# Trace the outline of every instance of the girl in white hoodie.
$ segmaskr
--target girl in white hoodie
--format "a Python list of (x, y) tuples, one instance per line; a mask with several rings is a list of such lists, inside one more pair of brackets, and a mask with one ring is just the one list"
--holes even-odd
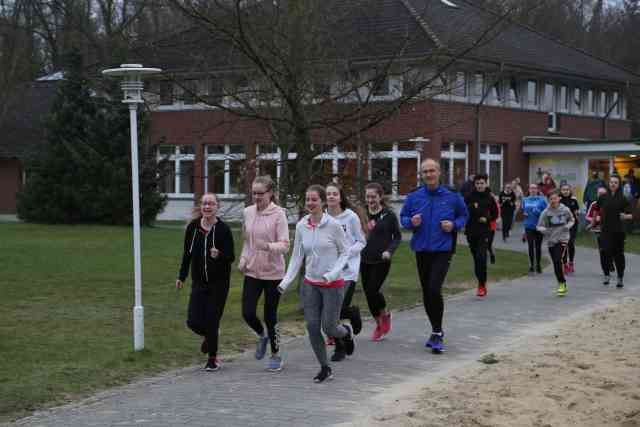
[(351, 325), (338, 325), (344, 292), (344, 283), (343, 270), (349, 259), (349, 253), (344, 231), (341, 226), (324, 211), (326, 196), (324, 186), (312, 185), (306, 190), (305, 206), (309, 214), (303, 217), (296, 225), (293, 251), (286, 274), (278, 286), (280, 293), (284, 292), (297, 276), (304, 260), (305, 264), (305, 276), (300, 293), (310, 342), (321, 368), (313, 381), (319, 383), (332, 378), (332, 371), (329, 365), (322, 330), (328, 336), (341, 341), (347, 355), (351, 355), (354, 350), (353, 331)]

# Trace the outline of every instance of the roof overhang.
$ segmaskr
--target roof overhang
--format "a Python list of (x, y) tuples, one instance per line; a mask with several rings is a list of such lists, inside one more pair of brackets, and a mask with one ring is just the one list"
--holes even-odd
[(635, 139), (619, 140), (553, 137), (546, 137), (524, 136), (522, 142), (523, 152), (534, 154), (571, 153), (619, 153), (640, 152), (640, 139)]

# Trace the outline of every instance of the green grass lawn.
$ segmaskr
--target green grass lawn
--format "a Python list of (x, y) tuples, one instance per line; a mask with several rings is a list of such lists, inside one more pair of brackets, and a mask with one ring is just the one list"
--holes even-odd
[[(198, 351), (200, 340), (185, 327), (185, 319), (189, 288), (176, 292), (174, 285), (181, 254), (183, 231), (178, 228), (143, 228), (142, 243), (143, 303), (145, 310), (145, 352), (133, 352), (132, 327), (133, 277), (131, 229), (124, 227), (90, 226), (55, 226), (0, 223), (0, 296), (0, 421), (25, 415), (34, 410), (91, 394), (97, 390), (131, 381), (141, 376), (204, 361)], [(396, 255), (385, 291), (391, 309), (413, 306), (421, 300), (414, 260), (407, 244), (403, 244)], [(253, 345), (254, 337), (242, 320), (240, 311), (241, 277), (234, 269), (232, 288), (222, 322), (221, 348), (222, 356), (234, 354)], [(446, 293), (457, 292), (473, 282), (472, 262), (467, 247), (460, 247), (448, 276)], [(490, 266), (490, 279), (520, 276), (527, 271), (526, 254), (498, 251), (498, 266)], [(285, 333), (300, 335), (302, 315), (296, 293), (289, 291), (283, 298), (279, 312)], [(357, 303), (364, 308), (363, 294), (360, 290), (356, 294)], [(236, 255), (242, 248), (237, 244)]]
[[(597, 247), (596, 236), (592, 233), (586, 232), (582, 232), (578, 234), (576, 241), (576, 245), (596, 249)], [(636, 233), (634, 234), (627, 234), (625, 242), (625, 251), (631, 253), (640, 254), (640, 234)]]

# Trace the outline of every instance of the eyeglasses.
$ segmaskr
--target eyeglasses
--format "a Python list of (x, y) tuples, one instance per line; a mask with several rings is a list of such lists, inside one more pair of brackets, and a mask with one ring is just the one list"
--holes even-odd
[(269, 190), (262, 192), (253, 191), (252, 194), (255, 196), (261, 196), (269, 192)]

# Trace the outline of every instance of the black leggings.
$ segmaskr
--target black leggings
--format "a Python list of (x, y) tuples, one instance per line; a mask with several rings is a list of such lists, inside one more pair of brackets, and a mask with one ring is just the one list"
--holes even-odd
[(614, 233), (602, 233), (601, 236), (607, 265), (610, 265), (612, 261), (615, 265), (618, 278), (623, 278), (626, 265), (624, 252), (625, 240), (625, 232), (616, 232)]
[(468, 243), (474, 262), (474, 271), (479, 284), (486, 284), (487, 278), (487, 262), (488, 240), (487, 235), (482, 235), (480, 236), (467, 236)]
[(528, 245), (529, 263), (531, 268), (541, 265), (541, 250), (543, 238), (543, 234), (536, 230), (530, 229), (526, 229), (526, 237)]
[(493, 244), (495, 236), (495, 230), (489, 230), (487, 238), (487, 251), (492, 255), (494, 255)]
[(603, 272), (603, 274), (608, 276), (614, 270), (611, 259), (607, 257), (605, 250), (604, 243), (599, 232), (597, 235), (597, 240), (599, 252), (601, 268)]
[(264, 318), (271, 346), (271, 350), (273, 354), (278, 353), (279, 349), (279, 333), (277, 323), (277, 312), (280, 296), (280, 292), (276, 289), (281, 280), (263, 280), (254, 278), (249, 276), (245, 276), (243, 287), (242, 300), (242, 314), (245, 321), (260, 337), (264, 334), (264, 328), (262, 323), (256, 314), (258, 301), (263, 292), (265, 293), (264, 310)]
[(514, 213), (513, 211), (503, 210), (501, 211), (502, 227), (502, 232), (503, 240), (506, 240), (509, 236), (513, 221)]
[(352, 308), (351, 306), (354, 293), (355, 292), (356, 282), (351, 280), (345, 281), (344, 290), (344, 295), (343, 302), (340, 315), (340, 319), (351, 319)]
[(441, 291), (447, 273), (450, 265), (451, 256), (451, 252), (416, 252), (416, 257), (418, 272), (423, 294), (423, 302), (425, 310), (430, 322), (434, 333), (438, 333), (442, 332), (442, 322), (444, 311), (444, 303)]
[[(567, 263), (567, 261), (573, 263), (575, 258), (575, 243), (577, 235), (578, 227), (579, 226), (575, 225), (570, 229), (570, 238), (568, 244), (568, 250), (565, 254), (563, 258), (563, 263)], [(568, 259), (566, 258), (568, 254)]]
[(554, 245), (549, 247), (549, 251), (552, 261), (555, 275), (558, 283), (565, 283), (565, 280), (563, 266), (563, 260), (566, 256), (567, 248), (567, 243), (558, 243)]
[(188, 313), (187, 326), (195, 333), (206, 338), (209, 351), (209, 357), (213, 358), (217, 356), (218, 346), (219, 326), (226, 302), (229, 290), (229, 279), (210, 286), (192, 286), (188, 308)]
[(379, 316), (381, 312), (386, 308), (386, 301), (381, 291), (381, 289), (389, 272), (391, 264), (390, 262), (384, 262), (380, 263), (372, 264), (361, 263), (360, 271), (363, 287), (371, 315), (375, 318)]

